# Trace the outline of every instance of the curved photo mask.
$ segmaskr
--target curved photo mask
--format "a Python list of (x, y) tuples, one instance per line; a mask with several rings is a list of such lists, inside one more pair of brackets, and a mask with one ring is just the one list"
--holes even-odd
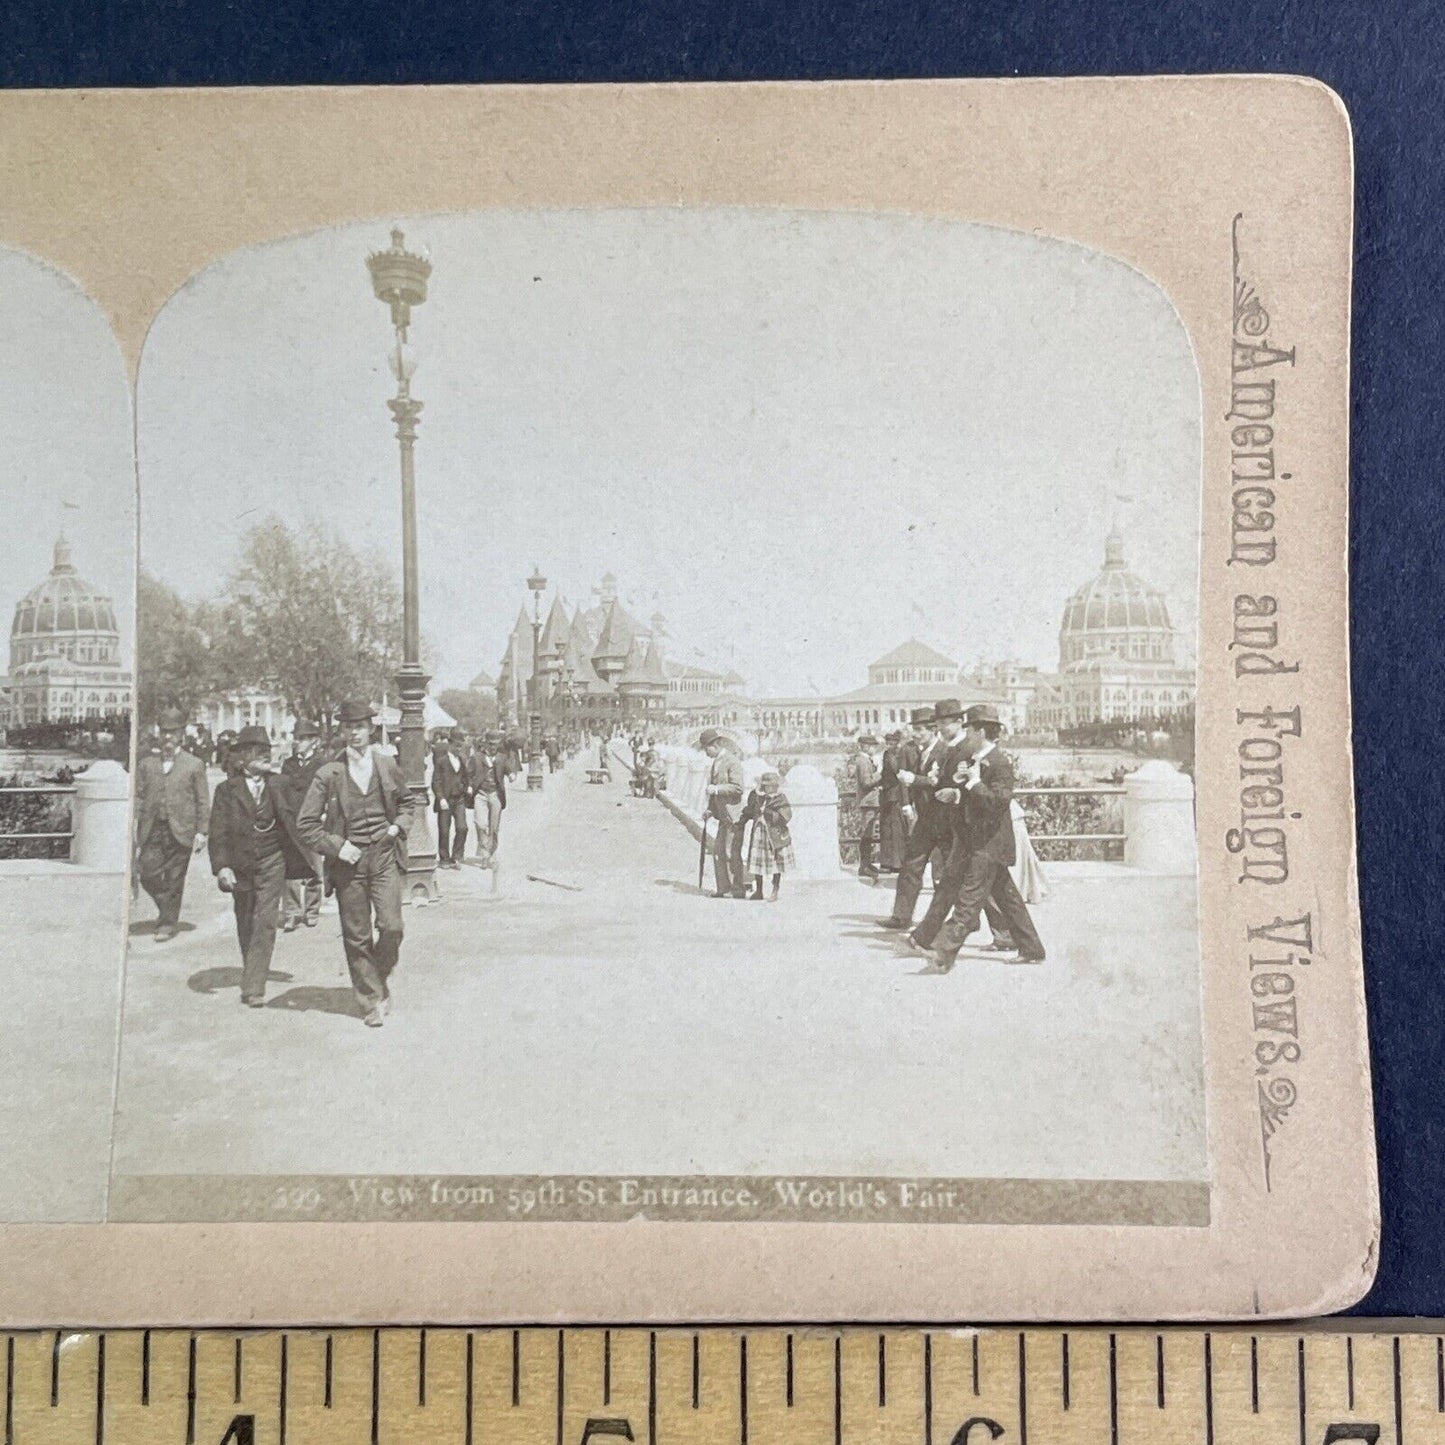
[(6, 520), (0, 606), (10, 620), (7, 672), (0, 678), (0, 973), (6, 980), (5, 1044), (0, 1050), (0, 1222), (100, 1221), (105, 1215), (126, 891), (134, 614), (135, 492), (130, 391), (117, 342), (99, 307), (65, 276), (25, 254), (0, 248), (0, 288), (7, 298), (7, 321), (0, 333), (0, 369), (8, 380), (0, 410), (0, 511)]

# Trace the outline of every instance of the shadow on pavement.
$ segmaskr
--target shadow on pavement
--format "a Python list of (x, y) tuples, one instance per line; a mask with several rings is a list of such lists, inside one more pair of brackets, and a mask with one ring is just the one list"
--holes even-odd
[(264, 1006), (268, 1009), (301, 1012), (321, 1012), (355, 1019), (363, 1016), (351, 987), (326, 988), (317, 986), (300, 986), (268, 1000)]
[[(155, 919), (131, 923), (127, 934), (132, 937), (154, 935), (158, 925)], [(178, 935), (187, 933), (195, 930), (196, 926), (193, 922), (182, 920), (176, 926)]]
[(714, 891), (711, 886), (700, 888), (693, 884), (673, 879), (660, 878), (654, 880), (655, 886), (668, 888), (681, 895), (696, 897), (709, 895)]
[[(188, 978), (187, 983), (192, 992), (212, 994), (225, 989), (240, 989), (242, 974), (241, 967), (218, 966), (200, 970)], [(295, 975), (273, 971), (268, 973), (268, 981), (290, 982)]]

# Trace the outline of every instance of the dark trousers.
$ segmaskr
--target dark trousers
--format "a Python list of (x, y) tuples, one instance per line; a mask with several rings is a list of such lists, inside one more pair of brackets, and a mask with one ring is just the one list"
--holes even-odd
[(243, 1001), (263, 998), (273, 952), (280, 912), (281, 898), (286, 885), (284, 856), (279, 850), (258, 859), (254, 877), (248, 880), (239, 880), (232, 897), (238, 940), (242, 956), (241, 996)]
[(156, 819), (142, 844), (137, 862), (137, 873), (142, 886), (156, 904), (158, 911), (157, 926), (175, 926), (179, 920), (187, 871), (192, 855), (191, 842), (182, 843), (176, 840), (166, 820)]
[(725, 816), (717, 820), (717, 828), (713, 848), (716, 888), (719, 895), (731, 894), (742, 895), (747, 891), (742, 853), (744, 828), (741, 822), (733, 822)]
[(932, 862), (935, 892), (939, 889), (946, 859), (953, 842), (952, 831), (947, 817), (938, 807), (927, 807), (920, 811), (916, 822), (908, 838), (896, 886), (892, 918), (906, 924), (911, 922), (926, 870)]
[(452, 862), (461, 863), (464, 859), (466, 842), (468, 833), (467, 810), (464, 803), (459, 803), (444, 809), (437, 809), (438, 858), (440, 862)]
[[(912, 930), (913, 937), (923, 947), (931, 949), (950, 914), (960, 902), (970, 856), (960, 839), (950, 833), (951, 839), (941, 873), (935, 867), (933, 896), (923, 919)], [(1019, 945), (1019, 939), (1011, 935), (1004, 913), (997, 907), (992, 896), (986, 895), (981, 906), (992, 930), (997, 934), (1009, 935), (1015, 946)], [(1005, 866), (1002, 870), (1012, 888), (1012, 881)], [(975, 914), (974, 929), (978, 925)]]
[(880, 830), (880, 816), (877, 808), (864, 806), (860, 811), (859, 862), (859, 877), (875, 879), (879, 876), (877, 853)]
[(318, 871), (318, 878), (288, 880), (283, 895), (283, 921), (292, 925), (303, 920), (310, 920), (313, 926), (318, 918), (323, 898), (323, 890), (319, 875), (322, 865), (318, 854), (315, 860)]
[(330, 865), (337, 900), (344, 948), (354, 991), (361, 1007), (368, 1013), (389, 995), (388, 978), (397, 964), (403, 935), (402, 912), (402, 877), (395, 841), (386, 837), (370, 845), (354, 865), (333, 860)]
[[(991, 860), (980, 854), (973, 854), (966, 861), (954, 916), (944, 925), (937, 938), (937, 950), (945, 956), (955, 955), (968, 936), (978, 928), (980, 912), (993, 903), (1002, 926), (1022, 957), (1044, 957), (1044, 948), (1035, 929), (1026, 904), (1019, 893), (1006, 865)], [(995, 927), (990, 914), (990, 927)]]

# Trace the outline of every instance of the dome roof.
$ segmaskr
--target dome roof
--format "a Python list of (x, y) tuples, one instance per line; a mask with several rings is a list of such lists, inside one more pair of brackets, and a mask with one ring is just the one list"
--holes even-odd
[(49, 576), (17, 603), (11, 631), (11, 641), (44, 639), (83, 633), (119, 634), (111, 598), (78, 575), (71, 559), (69, 543), (62, 533), (55, 544), (53, 565)]
[(1106, 539), (1104, 562), (1100, 571), (1071, 595), (1064, 607), (1060, 628), (1061, 666), (1079, 662), (1090, 655), (1106, 652), (1127, 655), (1117, 644), (1127, 638), (1158, 639), (1159, 650), (1133, 654), (1172, 663), (1174, 632), (1165, 595), (1127, 567), (1122, 536), (1116, 527)]

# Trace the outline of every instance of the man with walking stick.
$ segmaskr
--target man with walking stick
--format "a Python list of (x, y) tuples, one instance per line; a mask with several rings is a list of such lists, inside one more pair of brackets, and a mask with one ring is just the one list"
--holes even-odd
[(742, 853), (743, 833), (741, 819), (743, 796), (743, 779), (741, 762), (718, 730), (709, 727), (700, 734), (699, 744), (712, 761), (706, 793), (707, 801), (704, 820), (704, 849), (706, 845), (706, 816), (716, 819), (717, 829), (713, 850), (717, 898), (745, 898), (746, 894)]

